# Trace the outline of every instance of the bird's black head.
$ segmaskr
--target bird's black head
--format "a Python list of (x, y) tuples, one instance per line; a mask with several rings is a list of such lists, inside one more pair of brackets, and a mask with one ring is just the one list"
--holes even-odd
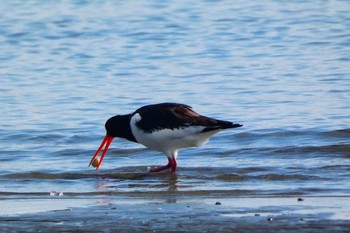
[[(131, 131), (130, 122), (131, 114), (127, 115), (119, 115), (112, 117), (106, 121), (105, 126), (107, 132), (100, 146), (92, 158), (89, 165), (95, 166), (97, 171), (99, 167), (100, 166), (109, 147), (115, 137), (118, 137), (128, 139), (128, 140), (136, 142), (136, 140)], [(99, 154), (102, 149), (104, 151), (103, 152), (100, 158), (98, 158)]]
[(126, 126), (123, 126), (123, 124), (125, 124), (124, 116), (120, 115), (116, 115), (118, 116), (114, 116), (108, 119), (105, 124), (105, 128), (107, 132), (108, 135), (112, 137), (121, 137), (122, 133), (122, 128)]
[(131, 115), (129, 114), (127, 115), (117, 115), (110, 118), (106, 121), (105, 126), (107, 133), (110, 137), (115, 137), (124, 138), (134, 142), (136, 141), (133, 135), (132, 134), (130, 126), (130, 121)]

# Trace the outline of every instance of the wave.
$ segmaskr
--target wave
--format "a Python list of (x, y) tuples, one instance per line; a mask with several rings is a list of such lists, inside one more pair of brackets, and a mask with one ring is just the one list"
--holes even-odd
[(339, 138), (344, 138), (348, 139), (350, 136), (350, 128), (330, 130), (326, 131), (323, 131), (319, 129), (314, 129), (292, 130), (276, 128), (276, 129), (272, 128), (274, 129), (265, 129), (255, 130), (238, 133), (231, 133), (230, 137), (245, 139), (278, 138), (302, 137), (308, 136), (309, 137), (318, 137)]
[[(240, 155), (244, 154), (248, 156), (258, 157), (263, 156), (291, 156), (307, 157), (311, 155), (315, 157), (334, 156), (339, 156), (345, 158), (350, 158), (350, 144), (330, 144), (332, 145), (310, 146), (300, 146), (296, 145), (292, 146), (270, 147), (253, 147), (227, 150), (220, 152), (216, 153), (223, 156)], [(204, 152), (202, 153), (213, 153), (211, 152)], [(290, 157), (288, 158), (294, 158)]]
[(23, 198), (23, 197), (32, 198), (66, 198), (89, 198), (93, 199), (102, 196), (117, 197), (121, 195), (124, 196), (130, 196), (148, 198), (160, 197), (164, 198), (176, 195), (216, 197), (235, 197), (237, 198), (242, 197), (265, 198), (283, 198), (298, 197), (302, 196), (307, 197), (345, 197), (349, 199), (350, 195), (346, 193), (336, 193), (337, 189), (306, 188), (305, 189), (293, 190), (262, 190), (264, 191), (254, 190), (237, 189), (227, 190), (183, 190), (145, 191), (104, 191), (82, 192), (62, 192), (62, 195), (49, 195), (53, 192), (0, 192), (0, 197), (6, 198), (9, 197), (14, 198), (18, 197)]
[[(53, 171), (47, 172), (24, 172), (4, 174), (0, 175), (0, 179), (9, 181), (10, 180), (74, 180), (99, 179), (122, 180), (153, 180), (151, 179), (162, 180), (181, 179), (185, 181), (194, 180), (203, 180), (231, 182), (262, 181), (295, 181), (320, 180), (335, 179), (337, 178), (336, 173), (341, 175), (345, 172), (350, 171), (350, 165), (343, 165), (336, 165), (322, 166), (309, 168), (307, 172), (306, 172), (299, 168), (293, 167), (278, 168), (269, 166), (263, 167), (183, 167), (179, 168), (179, 174), (167, 173), (147, 173), (144, 166), (135, 166), (131, 167), (127, 166), (116, 169), (112, 169), (100, 171), (97, 173), (93, 171), (88, 172), (84, 171), (80, 172), (57, 172)], [(323, 175), (327, 171), (333, 171), (333, 176), (328, 178)]]

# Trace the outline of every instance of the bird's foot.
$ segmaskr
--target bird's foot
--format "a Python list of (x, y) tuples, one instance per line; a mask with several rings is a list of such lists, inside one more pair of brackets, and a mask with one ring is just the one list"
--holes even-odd
[(171, 168), (172, 170), (172, 172), (176, 172), (177, 164), (176, 159), (174, 158), (168, 158), (168, 162), (169, 161), (167, 165), (151, 169), (149, 169), (148, 173), (155, 173), (160, 172), (167, 169)]
[(149, 169), (148, 173), (149, 172), (150, 173), (154, 173), (161, 172), (162, 171), (170, 168), (169, 163), (168, 165), (155, 168)]

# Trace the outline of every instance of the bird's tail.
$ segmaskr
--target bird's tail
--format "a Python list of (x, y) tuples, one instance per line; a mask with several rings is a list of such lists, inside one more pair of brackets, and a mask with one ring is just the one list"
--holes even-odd
[(215, 124), (211, 126), (205, 128), (202, 132), (206, 132), (216, 130), (222, 130), (232, 128), (236, 128), (244, 126), (240, 124), (235, 124), (229, 121), (226, 121), (216, 120)]
[(219, 128), (223, 129), (236, 128), (244, 126), (240, 124), (235, 124), (231, 122), (227, 121), (220, 121), (220, 124), (218, 126)]

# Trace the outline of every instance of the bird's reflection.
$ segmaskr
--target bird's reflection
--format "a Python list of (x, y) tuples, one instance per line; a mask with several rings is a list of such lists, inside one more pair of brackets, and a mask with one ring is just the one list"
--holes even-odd
[(170, 192), (174, 192), (178, 191), (178, 175), (175, 173), (171, 173), (166, 176), (166, 183), (165, 183), (167, 186), (167, 191)]
[(113, 172), (114, 171), (103, 174), (99, 174), (96, 181), (95, 186), (95, 192), (113, 192), (118, 193), (141, 192), (145, 193), (149, 192), (151, 194), (155, 192), (163, 192), (166, 194), (173, 193), (178, 191), (179, 181), (178, 175), (175, 173), (160, 173), (156, 174), (152, 173), (134, 172), (117, 172), (119, 171)]
[(179, 181), (179, 176), (175, 173), (160, 173), (156, 174), (148, 173), (110, 173), (108, 174), (103, 174), (99, 175), (96, 183), (95, 184), (95, 191), (97, 195), (106, 194), (108, 198), (103, 198), (95, 204), (109, 204), (113, 203), (113, 198), (111, 198), (111, 194), (116, 195), (120, 194), (133, 195), (141, 192), (146, 201), (148, 197), (155, 201), (154, 197), (159, 195), (159, 200), (168, 203), (177, 203), (177, 195), (172, 195), (178, 193)]
[[(170, 193), (176, 193), (178, 190), (178, 175), (175, 173), (170, 173), (172, 174), (168, 174), (165, 178), (166, 178), (167, 192)], [(177, 199), (175, 194), (174, 196), (168, 196), (167, 200), (166, 198), (166, 203), (177, 203)]]

